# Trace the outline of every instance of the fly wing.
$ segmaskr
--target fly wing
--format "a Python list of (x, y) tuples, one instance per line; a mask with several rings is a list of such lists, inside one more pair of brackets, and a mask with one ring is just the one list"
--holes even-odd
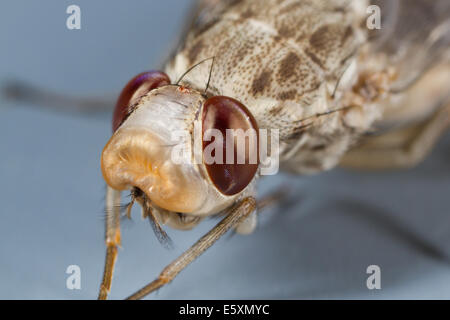
[(381, 10), (381, 29), (369, 30), (369, 42), (373, 53), (377, 53), (386, 58), (385, 64), (394, 68), (397, 74), (397, 79), (391, 88), (391, 96), (384, 108), (383, 118), (375, 124), (372, 132), (359, 141), (355, 154), (349, 152), (346, 159), (353, 162), (352, 155), (357, 159), (362, 154), (388, 148), (393, 150), (400, 149), (415, 139), (423, 128), (425, 124), (438, 109), (446, 105), (450, 94), (450, 0), (372, 0), (371, 3), (378, 6)]
[(381, 29), (371, 29), (369, 37), (373, 45), (373, 50), (385, 53), (388, 58), (388, 63), (396, 68), (398, 72), (398, 79), (391, 91), (398, 92), (406, 89), (416, 81), (429, 69), (436, 64), (442, 63), (443, 59), (448, 59), (450, 51), (450, 1), (446, 0), (371, 0), (372, 4), (377, 5), (381, 10)]

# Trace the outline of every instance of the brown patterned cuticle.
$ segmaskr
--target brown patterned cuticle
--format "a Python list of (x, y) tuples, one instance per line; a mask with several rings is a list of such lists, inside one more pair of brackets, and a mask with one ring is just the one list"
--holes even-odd
[(279, 71), (279, 76), (281, 81), (286, 81), (290, 78), (296, 74), (296, 69), (299, 67), (300, 63), (300, 59), (297, 54), (291, 52), (281, 61)]
[(262, 93), (270, 87), (272, 71), (266, 70), (261, 73), (257, 78), (255, 78), (252, 84), (252, 88), (251, 90), (254, 96), (258, 93)]

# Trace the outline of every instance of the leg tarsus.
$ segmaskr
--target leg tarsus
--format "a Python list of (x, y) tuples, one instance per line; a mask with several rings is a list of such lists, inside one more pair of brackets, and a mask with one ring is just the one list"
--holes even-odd
[(105, 260), (105, 267), (102, 282), (100, 286), (99, 297), (98, 295), (98, 300), (106, 300), (110, 291), (114, 268), (115, 262), (117, 258), (117, 248), (119, 248), (115, 245), (108, 245)]
[(121, 244), (120, 225), (120, 192), (107, 186), (106, 201), (106, 215), (105, 226), (106, 230), (105, 235), (106, 247), (107, 245), (104, 269), (103, 275), (98, 298), (100, 300), (106, 300), (109, 292), (110, 292), (114, 269), (115, 264), (117, 257), (118, 248)]

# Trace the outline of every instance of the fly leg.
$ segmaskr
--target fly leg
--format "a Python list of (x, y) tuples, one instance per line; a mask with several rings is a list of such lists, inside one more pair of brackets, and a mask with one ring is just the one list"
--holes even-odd
[(243, 200), (236, 206), (212, 229), (201, 238), (192, 246), (166, 267), (155, 280), (127, 298), (133, 300), (142, 298), (166, 284), (170, 282), (186, 267), (210, 247), (231, 228), (237, 225), (241, 221), (248, 217), (256, 208), (256, 202), (254, 198), (248, 197)]
[(1, 87), (1, 95), (10, 100), (30, 104), (57, 111), (76, 112), (85, 113), (87, 114), (111, 111), (114, 106), (114, 101), (108, 97), (90, 98), (77, 97), (53, 92), (19, 81), (10, 81)]
[(120, 192), (111, 188), (112, 187), (107, 186), (106, 201), (106, 215), (105, 226), (106, 230), (105, 234), (106, 250), (106, 254), (103, 277), (100, 287), (98, 299), (102, 300), (106, 300), (111, 287), (112, 277), (113, 277), (114, 267), (117, 257), (117, 250), (121, 243), (120, 226)]
[(341, 166), (357, 169), (369, 170), (407, 168), (413, 167), (422, 161), (431, 151), (438, 140), (446, 131), (450, 125), (450, 101), (446, 101), (448, 102), (441, 108), (430, 118), (423, 123), (413, 128), (405, 129), (389, 133), (379, 137), (373, 138), (365, 144), (350, 151), (344, 156), (341, 162)]
[(257, 208), (258, 212), (259, 212), (270, 207), (272, 207), (280, 204), (285, 200), (286, 200), (288, 196), (290, 193), (290, 189), (289, 185), (286, 184), (279, 187), (278, 190), (272, 192), (266, 195), (257, 201)]

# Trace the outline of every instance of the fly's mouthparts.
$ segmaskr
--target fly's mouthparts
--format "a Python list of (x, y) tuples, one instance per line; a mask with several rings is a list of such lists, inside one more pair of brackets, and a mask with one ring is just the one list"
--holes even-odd
[(180, 166), (173, 163), (170, 158), (170, 148), (165, 147), (165, 141), (156, 135), (142, 128), (120, 128), (112, 137), (103, 150), (101, 163), (103, 176), (108, 185), (117, 190), (125, 190), (133, 188), (138, 188), (156, 205), (169, 211), (189, 213), (195, 211), (204, 202), (200, 176), (188, 166)]

